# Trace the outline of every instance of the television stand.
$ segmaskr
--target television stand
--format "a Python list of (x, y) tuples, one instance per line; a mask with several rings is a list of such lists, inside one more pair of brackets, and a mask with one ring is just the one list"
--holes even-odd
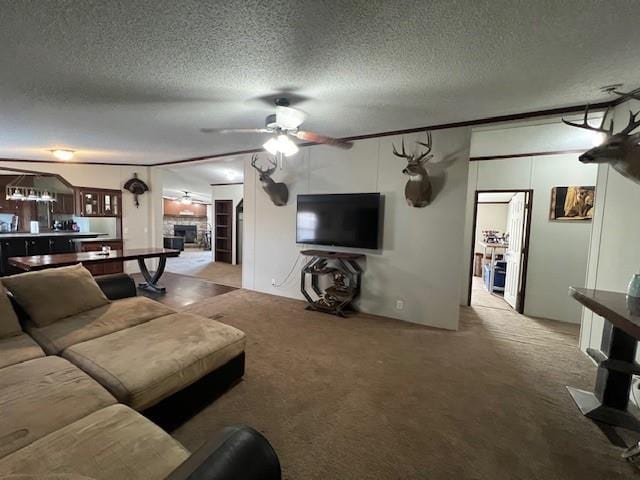
[[(319, 250), (305, 250), (300, 253), (311, 258), (303, 267), (301, 273), (301, 292), (309, 304), (306, 309), (345, 317), (347, 313), (356, 311), (352, 303), (360, 296), (362, 270), (357, 261), (366, 257), (362, 254), (339, 252), (331, 252)], [(320, 286), (320, 279), (323, 275), (329, 278), (330, 285), (323, 290)], [(307, 275), (311, 280), (311, 293), (307, 287)], [(316, 294), (317, 300), (313, 299), (312, 294)]]

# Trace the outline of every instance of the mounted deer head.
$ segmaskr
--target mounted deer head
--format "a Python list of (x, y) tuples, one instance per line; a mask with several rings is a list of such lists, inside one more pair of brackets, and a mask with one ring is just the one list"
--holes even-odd
[(251, 159), (251, 166), (259, 172), (259, 180), (262, 185), (263, 189), (268, 195), (275, 206), (283, 206), (287, 204), (289, 194), (288, 187), (283, 183), (274, 181), (270, 176), (277, 170), (277, 162), (270, 160), (270, 166), (268, 169), (264, 170), (257, 165), (258, 155), (254, 154)]
[[(605, 140), (601, 145), (595, 147), (581, 155), (578, 159), (583, 163), (606, 163), (624, 176), (640, 184), (640, 133), (631, 133), (640, 126), (639, 111), (634, 114), (631, 110), (627, 126), (618, 133), (613, 134), (613, 120), (609, 120), (609, 126), (605, 127), (610, 108), (606, 110), (600, 126), (596, 127), (589, 125), (587, 119), (590, 106), (586, 106), (582, 123), (577, 123), (561, 120), (567, 125), (601, 133), (607, 136)], [(640, 88), (628, 93), (613, 92), (624, 97), (640, 100)]]
[(402, 139), (401, 152), (398, 152), (394, 144), (393, 146), (393, 155), (407, 160), (407, 164), (401, 173), (410, 176), (405, 186), (405, 197), (409, 205), (414, 207), (421, 208), (426, 206), (431, 202), (432, 186), (429, 176), (424, 165), (434, 156), (430, 153), (432, 149), (432, 139), (431, 132), (427, 131), (427, 143), (415, 142), (419, 145), (425, 147), (425, 151), (412, 154), (407, 154), (405, 150), (404, 139)]

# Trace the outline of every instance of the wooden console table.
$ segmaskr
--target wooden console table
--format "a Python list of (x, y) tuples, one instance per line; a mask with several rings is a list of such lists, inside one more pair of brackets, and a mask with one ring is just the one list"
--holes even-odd
[[(328, 313), (344, 317), (346, 312), (354, 310), (353, 303), (359, 296), (361, 288), (361, 280), (362, 270), (357, 261), (366, 255), (341, 252), (331, 252), (319, 250), (304, 250), (301, 254), (312, 258), (302, 267), (301, 278), (301, 292), (310, 304), (305, 308), (312, 310)], [(321, 290), (319, 279), (324, 275), (333, 277), (333, 284), (325, 289)], [(318, 298), (314, 300), (308, 291), (306, 283), (307, 275), (311, 276), (311, 288)]]
[(595, 313), (605, 318), (602, 340), (600, 349), (587, 348), (587, 353), (598, 365), (596, 385), (593, 393), (571, 387), (567, 387), (574, 401), (585, 416), (597, 421), (634, 430), (640, 432), (640, 421), (627, 410), (633, 374), (640, 375), (640, 365), (635, 362), (637, 343), (640, 338), (640, 304), (639, 300), (629, 299), (623, 293), (571, 287), (570, 296)]
[[(147, 289), (159, 293), (165, 292), (165, 288), (158, 285), (158, 281), (164, 271), (167, 257), (179, 257), (180, 250), (157, 248), (142, 248), (137, 249), (111, 250), (107, 255), (97, 251), (62, 254), (41, 255), (18, 257), (10, 257), (7, 262), (16, 268), (26, 271), (33, 271), (64, 266), (74, 265), (80, 263), (87, 265), (119, 261), (137, 260), (142, 274), (146, 282), (139, 284), (139, 288)], [(159, 264), (156, 271), (152, 276), (144, 261), (149, 258), (159, 258)]]

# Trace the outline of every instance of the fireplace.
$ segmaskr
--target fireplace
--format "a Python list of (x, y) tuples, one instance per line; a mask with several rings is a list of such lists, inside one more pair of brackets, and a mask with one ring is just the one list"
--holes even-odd
[(193, 225), (174, 225), (174, 235), (184, 237), (184, 242), (187, 243), (192, 243), (190, 244), (196, 243), (197, 233), (197, 226)]

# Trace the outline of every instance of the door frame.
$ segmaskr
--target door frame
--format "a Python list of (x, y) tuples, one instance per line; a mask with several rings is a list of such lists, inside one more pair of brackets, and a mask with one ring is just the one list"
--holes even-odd
[(525, 239), (523, 247), (523, 257), (521, 271), (521, 287), (519, 292), (520, 298), (516, 311), (522, 315), (524, 312), (528, 267), (531, 227), (533, 204), (533, 189), (484, 189), (475, 191), (474, 200), (474, 207), (471, 234), (470, 261), (468, 276), (468, 291), (467, 306), (471, 306), (473, 274), (475, 257), (475, 242), (477, 225), (478, 203), (479, 193), (528, 193), (528, 200), (525, 206), (526, 219), (525, 230)]
[[(238, 265), (242, 264), (242, 251), (239, 251), (238, 245), (241, 244), (240, 227), (240, 213), (243, 213), (243, 197), (236, 207), (235, 212), (235, 233), (234, 231), (235, 238), (234, 242), (235, 250), (235, 264)], [(243, 243), (241, 247), (244, 247)]]

